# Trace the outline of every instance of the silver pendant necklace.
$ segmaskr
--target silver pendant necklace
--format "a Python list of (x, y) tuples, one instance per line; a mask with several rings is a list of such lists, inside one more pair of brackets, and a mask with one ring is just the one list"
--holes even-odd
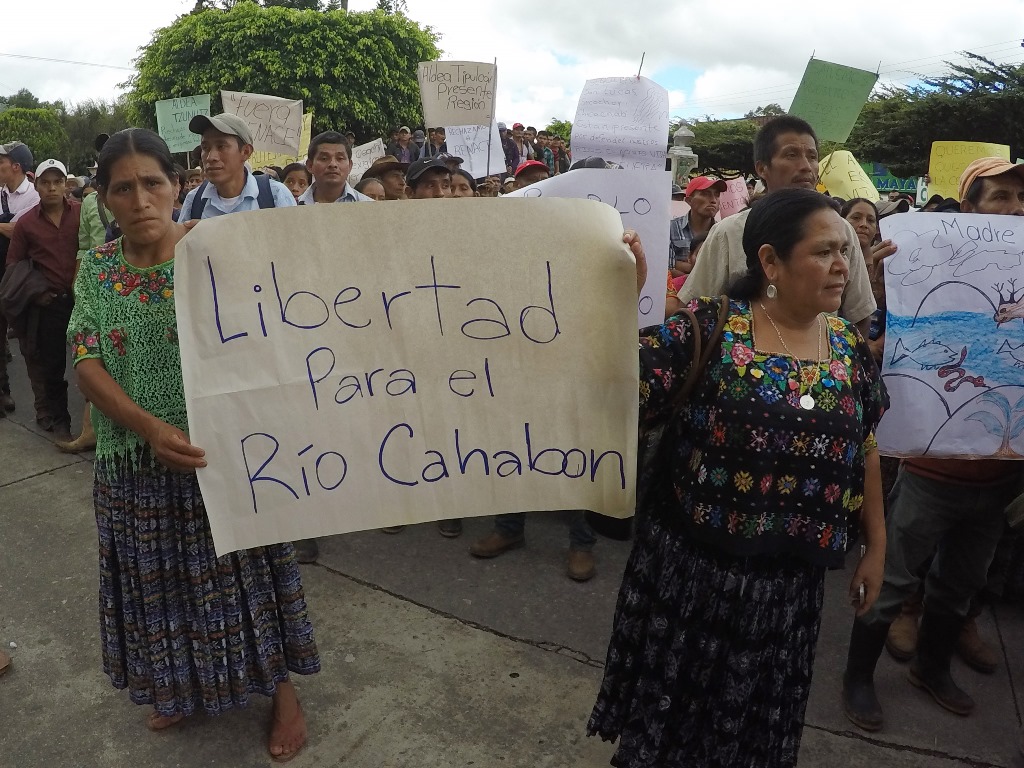
[[(759, 305), (775, 331), (782, 347), (793, 360), (797, 368), (797, 372), (801, 394), (799, 401), (801, 408), (808, 410), (815, 408), (815, 401), (810, 391), (820, 378), (820, 366), (823, 361), (822, 342), (822, 328), (823, 318), (820, 312), (818, 316), (818, 326), (817, 359), (814, 371), (814, 379), (808, 384), (807, 392), (803, 392), (804, 386), (801, 361), (789, 348), (785, 342), (778, 327), (761, 301)], [(751, 332), (753, 336), (753, 322)]]

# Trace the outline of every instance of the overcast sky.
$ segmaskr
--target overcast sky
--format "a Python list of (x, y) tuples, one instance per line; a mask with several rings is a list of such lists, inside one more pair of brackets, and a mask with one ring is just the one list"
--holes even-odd
[[(970, 49), (999, 61), (1024, 62), (1021, 39), (1008, 39), (1013, 33), (1024, 34), (1024, 1), (1002, 0), (968, 3), (941, 0), (878, 4), (767, 2), (763, 0), (556, 0), (468, 0), (452, 4), (429, 0), (408, 0), (409, 16), (440, 33), (444, 58), (484, 61), (497, 57), (499, 69), (497, 119), (543, 126), (551, 118), (573, 119), (577, 97), (586, 78), (635, 75), (645, 51), (644, 73), (670, 90), (672, 113), (690, 118), (708, 114), (728, 118), (773, 101), (788, 107), (811, 52), (818, 58), (880, 72), (883, 82), (907, 83), (943, 71), (943, 60), (962, 60), (957, 52)], [(24, 87), (46, 100), (110, 99), (123, 90), (119, 85), (132, 76), (132, 60), (158, 27), (167, 25), (194, 5), (194, 0), (47, 0), (43, 3), (6, 0), (4, 28), (24, 33), (3, 35), (0, 53), (88, 62), (121, 69), (48, 62), (0, 55), (0, 93), (11, 93)], [(350, 0), (350, 10), (369, 10), (376, 0)], [(36, 34), (44, 23), (46, 36)], [(45, 6), (45, 23), (38, 15)]]

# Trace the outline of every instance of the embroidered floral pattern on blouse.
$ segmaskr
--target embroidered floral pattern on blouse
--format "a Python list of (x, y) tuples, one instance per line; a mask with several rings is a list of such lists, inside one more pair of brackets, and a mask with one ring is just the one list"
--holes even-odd
[(96, 276), (101, 286), (127, 297), (135, 293), (142, 303), (157, 303), (172, 299), (173, 291), (166, 275), (157, 270), (144, 273), (133, 271), (126, 265), (109, 259), (109, 255), (98, 250), (95, 254), (95, 258), (107, 258), (110, 264), (97, 272)]

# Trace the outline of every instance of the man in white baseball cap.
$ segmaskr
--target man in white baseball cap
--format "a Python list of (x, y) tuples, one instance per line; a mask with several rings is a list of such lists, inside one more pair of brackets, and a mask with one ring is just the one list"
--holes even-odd
[(253, 135), (246, 121), (234, 114), (223, 113), (212, 117), (203, 115), (194, 116), (188, 125), (190, 131), (201, 136), (200, 149), (206, 180), (188, 194), (182, 206), (179, 221), (184, 222), (243, 211), (296, 205), (294, 197), (284, 185), (264, 174), (252, 175), (245, 165), (253, 151)]
[(17, 317), (9, 318), (18, 336), (35, 397), (36, 422), (42, 429), (53, 432), (58, 440), (71, 440), (66, 374), (67, 359), (65, 335), (73, 306), (72, 285), (75, 277), (81, 203), (65, 196), (66, 167), (57, 159), (46, 159), (35, 170), (35, 186), (40, 198), (39, 204), (17, 214), (5, 267), (9, 271), (28, 258), (45, 283)]

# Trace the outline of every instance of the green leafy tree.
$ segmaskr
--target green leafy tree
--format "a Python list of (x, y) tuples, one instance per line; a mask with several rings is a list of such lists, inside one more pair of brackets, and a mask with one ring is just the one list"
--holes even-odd
[(41, 101), (27, 89), (23, 88), (16, 93), (10, 96), (4, 97), (0, 97), (0, 108), (17, 108), (34, 109), (51, 107), (52, 105)]
[(95, 149), (95, 137), (102, 132), (110, 135), (131, 125), (126, 114), (123, 101), (111, 102), (87, 100), (67, 109), (62, 107), (57, 111), (68, 138), (68, 146), (67, 159), (69, 172), (84, 174), (95, 159), (97, 153)]
[(723, 176), (732, 176), (740, 173), (749, 175), (754, 173), (753, 158), (753, 139), (758, 129), (758, 124), (749, 119), (729, 120), (714, 120), (707, 118), (689, 124), (695, 138), (690, 143), (691, 148), (698, 157), (698, 167), (704, 171)]
[(571, 141), (572, 121), (560, 120), (552, 117), (545, 129), (545, 130), (562, 138), (567, 144)]
[(49, 158), (66, 160), (69, 146), (68, 138), (57, 112), (47, 108), (33, 108), (13, 107), (0, 112), (0, 144), (16, 140), (24, 143), (30, 148), (37, 163)]
[(765, 117), (775, 117), (785, 115), (786, 111), (777, 103), (771, 103), (765, 106), (759, 106), (755, 109), (748, 112), (743, 116), (747, 119)]
[(314, 112), (314, 133), (325, 129), (351, 130), (361, 137), (383, 134), (390, 126), (422, 122), (417, 70), (418, 63), (440, 57), (436, 34), (403, 16), (376, 11), (360, 13), (337, 11), (321, 12), (280, 7), (265, 8), (254, 2), (240, 2), (227, 10), (208, 9), (180, 17), (170, 26), (157, 30), (137, 61), (138, 74), (129, 82), (128, 117), (135, 123), (155, 128), (155, 101), (173, 97), (208, 93), (213, 96), (212, 110), (221, 111), (220, 89), (262, 93), (303, 100), (305, 108)]
[(865, 106), (846, 145), (859, 160), (883, 163), (897, 177), (921, 176), (927, 172), (931, 143), (938, 140), (970, 140), (1009, 144), (1016, 157), (1024, 151), (1024, 64), (998, 64), (982, 56), (966, 53), (967, 63), (949, 64), (948, 74), (933, 78), (927, 78), (914, 87), (887, 89), (873, 96)]
[(197, 13), (211, 8), (227, 10), (242, 2), (255, 2), (264, 7), (283, 7), (301, 10), (328, 11), (335, 10), (347, 10), (349, 0), (197, 0), (192, 12)]

